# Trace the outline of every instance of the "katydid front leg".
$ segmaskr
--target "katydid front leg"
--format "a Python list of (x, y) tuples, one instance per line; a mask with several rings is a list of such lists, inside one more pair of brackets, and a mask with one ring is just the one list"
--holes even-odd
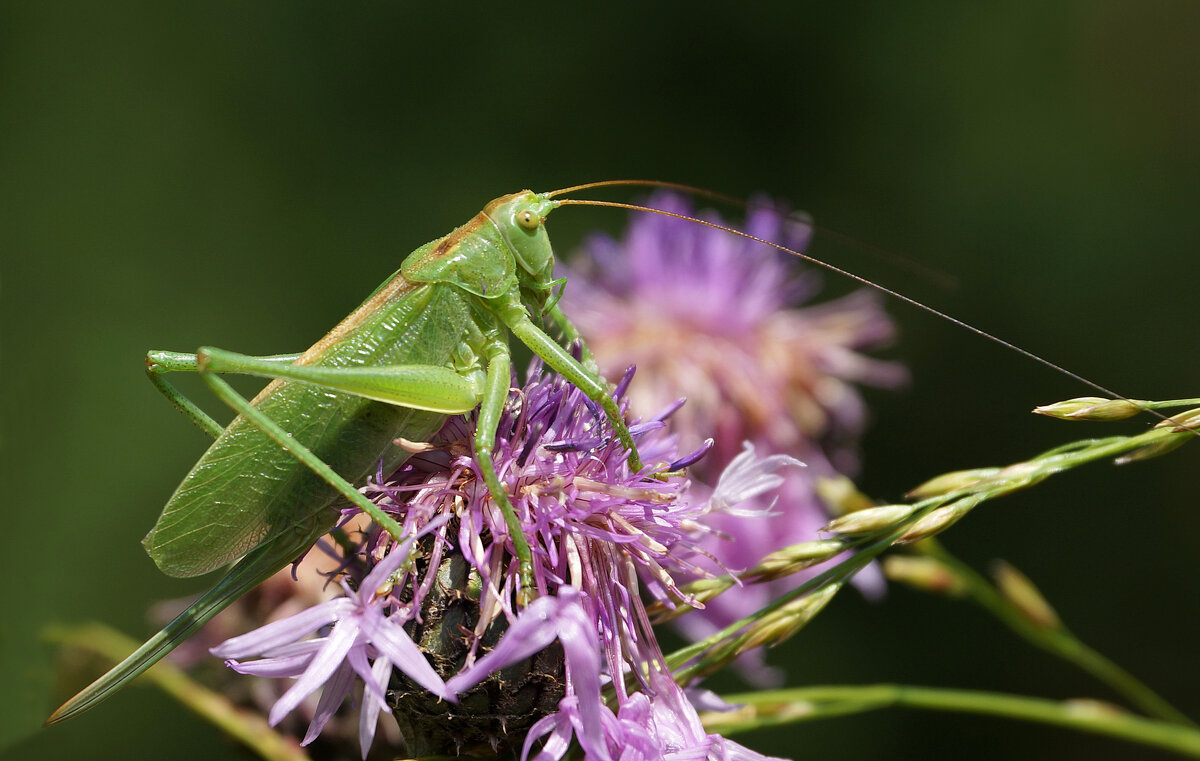
[[(496, 313), (513, 334), (550, 367), (579, 389), (591, 400), (600, 405), (621, 443), (627, 448), (629, 468), (636, 474), (644, 468), (637, 449), (616, 401), (611, 395), (607, 384), (596, 378), (586, 368), (532, 321), (528, 312), (519, 301), (512, 300), (499, 306)], [(563, 316), (564, 324), (571, 325)]]
[(569, 350), (573, 346), (578, 346), (581, 354), (580, 365), (598, 382), (603, 384), (605, 382), (594, 356), (576, 327), (562, 310), (558, 303), (548, 307), (545, 313), (553, 324), (557, 327), (562, 335), (561, 345)]

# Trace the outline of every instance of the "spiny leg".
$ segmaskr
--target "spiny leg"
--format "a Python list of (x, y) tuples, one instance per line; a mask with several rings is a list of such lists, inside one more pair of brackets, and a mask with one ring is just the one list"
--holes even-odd
[(621, 443), (627, 448), (629, 468), (637, 474), (643, 467), (636, 445), (626, 425), (617, 403), (604, 383), (594, 377), (558, 343), (532, 322), (527, 311), (519, 303), (510, 303), (499, 310), (499, 315), (511, 332), (537, 355), (543, 359), (548, 366), (582, 391), (587, 397), (601, 406)]
[(392, 403), (453, 414), (471, 411), (479, 401), (473, 382), (447, 368), (427, 366), (363, 367), (340, 368), (300, 366), (282, 363), (272, 358), (256, 358), (204, 347), (196, 354), (196, 370), (218, 397), (366, 513), (397, 540), (405, 538), (398, 523), (367, 498), (319, 457), (233, 389), (216, 372), (234, 372), (273, 378), (289, 378)]
[[(152, 383), (175, 407), (195, 424), (215, 439), (221, 434), (224, 428), (162, 376), (170, 372), (198, 372), (198, 362), (196, 354), (156, 350), (151, 350), (146, 357), (146, 370), (148, 378)], [(302, 355), (289, 354), (255, 358), (260, 360), (282, 364), (292, 364)]]
[(148, 379), (172, 404), (175, 408), (186, 416), (196, 425), (215, 439), (222, 433), (223, 427), (162, 376), (166, 373), (176, 371), (196, 371), (196, 359), (194, 354), (160, 351), (150, 351), (146, 357), (146, 370)]
[[(45, 722), (47, 726), (72, 718), (99, 703), (150, 668), (222, 610), (310, 548), (330, 528), (326, 516), (319, 513), (313, 515), (305, 522), (261, 544), (236, 563), (220, 581), (132, 653), (57, 709)], [(152, 350), (146, 356), (147, 374), (152, 383), (183, 413), (199, 427), (215, 439), (222, 433), (224, 428), (161, 376), (169, 372), (199, 372), (196, 354)], [(286, 364), (294, 362), (300, 355), (279, 355), (259, 359)]]
[(280, 446), (337, 490), (340, 494), (365, 512), (398, 541), (405, 538), (399, 524), (372, 502), (316, 455), (234, 390), (226, 381), (213, 373), (201, 371), (201, 377), (221, 400), (256, 426)]
[(603, 379), (594, 356), (576, 327), (558, 305), (554, 304), (545, 312), (549, 319), (559, 330), (562, 336), (561, 345), (569, 350), (573, 345), (577, 345), (581, 353), (580, 363), (583, 369), (590, 373), (599, 382), (603, 383)]
[(197, 370), (201, 373), (236, 373), (272, 379), (295, 380), (399, 406), (448, 414), (463, 414), (477, 407), (481, 393), (481, 383), (478, 378), (463, 374), (449, 367), (434, 365), (390, 365), (339, 367), (286, 364), (271, 358), (254, 357), (209, 347), (202, 347), (197, 354)]
[[(58, 709), (45, 723), (53, 724), (79, 714), (98, 703), (151, 667), (220, 611), (310, 548), (329, 528), (328, 515), (316, 513), (303, 522), (261, 544), (234, 565), (223, 579), (138, 649)], [(402, 538), (402, 529), (393, 519), (368, 500), (313, 453), (293, 439), (289, 434), (212, 372), (210, 358), (203, 350), (200, 354), (154, 351), (147, 354), (147, 373), (153, 383), (180, 410), (214, 438), (222, 434), (222, 427), (160, 376), (168, 372), (197, 372), (219, 398), (253, 423), (278, 444), (332, 485), (344, 496), (367, 513), (396, 538)], [(278, 368), (291, 366), (300, 355), (282, 355), (267, 357), (243, 357), (226, 352), (215, 352), (239, 369), (249, 368), (256, 374), (276, 377)], [(460, 398), (473, 387), (468, 380), (455, 375), (450, 384), (459, 392), (447, 396)], [(365, 367), (372, 382), (378, 382), (379, 373)], [(464, 412), (474, 407), (476, 400), (473, 394), (470, 399)], [(430, 396), (427, 388), (414, 392), (418, 396)], [(401, 389), (392, 391), (389, 396), (404, 396)], [(394, 381), (396, 376), (385, 372), (384, 376)]]
[(484, 347), (488, 361), (485, 391), (480, 404), (473, 444), (477, 463), (489, 492), (501, 510), (520, 566), (520, 590), (517, 599), (520, 605), (528, 604), (535, 589), (532, 566), (532, 555), (524, 530), (494, 465), (493, 454), (499, 422), (509, 395), (511, 376), (511, 358), (507, 344), (502, 339), (494, 338)]

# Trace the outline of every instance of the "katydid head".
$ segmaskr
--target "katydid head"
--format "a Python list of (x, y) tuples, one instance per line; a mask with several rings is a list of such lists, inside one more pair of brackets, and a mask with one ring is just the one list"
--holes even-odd
[(548, 194), (539, 194), (528, 190), (498, 198), (486, 205), (483, 213), (492, 220), (513, 252), (519, 268), (539, 282), (547, 282), (552, 278), (554, 259), (549, 239), (543, 224), (546, 217), (559, 203), (550, 199)]
[(481, 297), (488, 298), (507, 293), (520, 282), (523, 287), (532, 285), (535, 292), (548, 292), (553, 276), (554, 260), (549, 240), (542, 223), (545, 217), (559, 203), (550, 200), (548, 195), (524, 191), (495, 199), (470, 221), (448, 234), (417, 249), (401, 264), (401, 275), (413, 282), (450, 284)]

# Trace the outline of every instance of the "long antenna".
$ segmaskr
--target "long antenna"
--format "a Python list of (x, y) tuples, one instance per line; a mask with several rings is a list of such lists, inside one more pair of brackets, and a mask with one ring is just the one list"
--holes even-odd
[[(806, 226), (828, 238), (836, 239), (860, 249), (878, 259), (885, 260), (909, 270), (947, 290), (955, 290), (958, 286), (958, 279), (910, 256), (865, 242), (832, 228), (817, 224), (806, 213), (793, 211), (779, 216), (789, 221)], [(694, 196), (711, 199), (745, 210), (752, 205), (744, 199), (727, 194), (687, 184), (654, 180), (626, 179), (593, 182), (551, 191), (545, 194), (549, 198), (578, 191), (602, 187), (653, 187), (679, 191)]]
[(680, 183), (652, 180), (632, 179), (624, 180), (608, 180), (582, 184), (548, 192), (543, 195), (551, 198), (568, 193), (602, 187), (626, 186), (641, 187), (656, 187), (681, 191), (693, 195), (703, 196), (735, 204), (745, 204), (742, 200), (735, 197), (698, 187)]
[[(629, 203), (578, 199), (563, 199), (555, 202), (559, 205), (579, 205), (608, 207), (653, 213), (690, 222), (726, 232), (789, 254), (883, 293), (957, 326), (1019, 354), (1107, 396), (1134, 404), (1164, 420), (1166, 416), (1137, 403), (1110, 389), (1056, 364), (1034, 353), (903, 294), (812, 256), (786, 247), (782, 245), (721, 224), (686, 215)], [(563, 193), (575, 190), (611, 185), (648, 185), (692, 190), (689, 186), (651, 181), (608, 181), (584, 185), (553, 192)], [(722, 197), (723, 195), (700, 190), (701, 194)]]

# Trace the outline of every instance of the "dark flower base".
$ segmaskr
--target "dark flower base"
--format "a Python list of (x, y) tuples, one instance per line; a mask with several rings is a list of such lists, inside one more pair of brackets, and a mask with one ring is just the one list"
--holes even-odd
[[(492, 757), (506, 751), (518, 755), (527, 730), (539, 719), (555, 711), (564, 693), (564, 659), (561, 647), (555, 644), (529, 659), (491, 675), (487, 680), (459, 696), (458, 704), (442, 702), (395, 670), (387, 696), (411, 756), (473, 756)], [(479, 615), (477, 595), (470, 591), (480, 582), (461, 555), (455, 554), (443, 560), (435, 587), (425, 599), (421, 622), (412, 622), (405, 628), (429, 658), (436, 671), (446, 679), (461, 671)], [(493, 646), (507, 627), (502, 616), (487, 629), (476, 657), (482, 657)]]

